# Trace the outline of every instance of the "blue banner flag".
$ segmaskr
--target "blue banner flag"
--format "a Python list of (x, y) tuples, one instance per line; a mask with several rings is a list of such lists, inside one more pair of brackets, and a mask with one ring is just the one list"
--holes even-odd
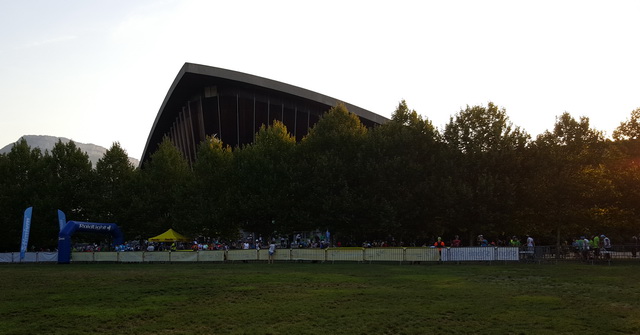
[(66, 216), (64, 212), (60, 210), (58, 210), (58, 218), (60, 230), (61, 232), (64, 227), (65, 227), (66, 223)]
[(20, 260), (24, 259), (28, 244), (30, 228), (31, 225), (32, 207), (30, 207), (25, 210), (24, 214), (23, 223), (23, 228), (21, 245), (20, 252)]

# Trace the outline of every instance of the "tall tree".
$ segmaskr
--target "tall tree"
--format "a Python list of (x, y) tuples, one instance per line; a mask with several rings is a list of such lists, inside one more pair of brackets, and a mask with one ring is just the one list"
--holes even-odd
[(424, 119), (414, 110), (410, 110), (404, 99), (398, 105), (392, 116), (391, 121), (370, 130), (364, 151), (364, 164), (362, 172), (368, 181), (365, 185), (372, 228), (379, 229), (377, 238), (386, 240), (390, 243), (401, 240), (422, 243), (428, 236), (442, 234), (442, 228), (438, 223), (442, 208), (440, 203), (441, 195), (438, 183), (442, 176), (443, 168), (441, 164), (442, 145), (437, 131), (430, 121)]
[(191, 180), (193, 173), (187, 161), (171, 141), (166, 136), (159, 146), (158, 150), (154, 153), (141, 171), (140, 183), (137, 188), (139, 193), (137, 205), (137, 219), (141, 224), (135, 235), (144, 238), (161, 233), (167, 229), (172, 228), (184, 234), (198, 234), (197, 228), (191, 215), (195, 205), (193, 199), (189, 197), (188, 186), (192, 184)]
[(286, 126), (277, 120), (270, 127), (262, 126), (256, 135), (255, 141), (236, 152), (236, 161), (235, 168), (237, 176), (237, 204), (242, 213), (243, 226), (246, 230), (255, 232), (265, 237), (271, 235), (276, 231), (289, 231), (296, 224), (291, 222), (291, 210), (293, 206), (294, 183), (292, 178), (294, 169), (293, 161), (296, 142), (294, 137), (288, 132)]
[(449, 159), (450, 177), (447, 189), (454, 194), (448, 207), (447, 221), (457, 230), (466, 232), (469, 239), (472, 243), (476, 233), (492, 234), (495, 239), (508, 229), (514, 229), (511, 225), (519, 192), (518, 181), (522, 176), (519, 171), (524, 151), (529, 140), (529, 135), (510, 122), (505, 110), (490, 102), (485, 106), (469, 106), (455, 115), (445, 127), (443, 134), (443, 138), (449, 149)]
[(603, 156), (604, 142), (604, 137), (601, 132), (590, 128), (589, 119), (585, 117), (576, 120), (568, 113), (564, 113), (556, 119), (553, 131), (546, 131), (537, 137), (533, 150), (536, 172), (530, 188), (534, 197), (531, 203), (533, 218), (537, 222), (531, 222), (532, 228), (540, 232), (554, 231), (556, 235), (556, 244), (558, 248), (563, 239), (572, 238), (581, 231), (586, 234), (590, 225), (589, 218), (589, 211), (594, 205), (589, 199), (590, 191), (598, 188), (587, 183), (597, 183), (598, 170)]
[(638, 146), (640, 146), (640, 140), (625, 140), (612, 144), (614, 148), (619, 150), (620, 154), (614, 160), (610, 160), (606, 165), (609, 179), (613, 185), (614, 191), (608, 194), (614, 194), (606, 199), (610, 204), (611, 208), (605, 213), (610, 214), (600, 228), (602, 232), (607, 231), (607, 235), (612, 237), (620, 243), (624, 242), (631, 243), (630, 236), (639, 236), (640, 230), (640, 156), (638, 154)]
[(197, 220), (198, 231), (204, 236), (210, 237), (235, 238), (239, 229), (238, 220), (234, 217), (236, 204), (231, 202), (232, 191), (235, 187), (233, 180), (233, 153), (229, 146), (223, 146), (222, 141), (214, 137), (208, 137), (198, 146), (197, 159), (193, 166), (194, 174), (193, 184), (189, 192), (194, 192), (193, 197), (197, 202), (197, 210), (192, 214)]
[(33, 218), (37, 223), (33, 225), (30, 240), (30, 245), (35, 245), (39, 247), (49, 247), (51, 238), (46, 235), (46, 228), (45, 233), (41, 233), (42, 229), (47, 223), (44, 218), (40, 205), (44, 196), (44, 173), (42, 173), (42, 154), (39, 148), (30, 149), (26, 140), (22, 139), (15, 143), (8, 154), (0, 155), (0, 212), (4, 214), (0, 216), (0, 224), (7, 238), (0, 240), (0, 251), (18, 251), (20, 246), (22, 227), (22, 218), (24, 210), (31, 206), (35, 207)]
[(613, 137), (615, 141), (609, 147), (616, 155), (614, 160), (611, 160), (607, 166), (610, 172), (610, 177), (616, 189), (614, 219), (610, 220), (608, 226), (610, 235), (614, 229), (619, 235), (618, 241), (623, 241), (634, 235), (638, 236), (639, 232), (640, 218), (639, 212), (640, 204), (640, 107), (631, 112), (630, 118), (629, 118), (613, 131)]
[(90, 197), (90, 192), (89, 188), (91, 183), (92, 166), (87, 153), (84, 152), (72, 141), (67, 142), (66, 144), (59, 140), (54, 146), (48, 159), (48, 167), (51, 178), (51, 186), (60, 207), (69, 215), (77, 220), (88, 220), (87, 213), (87, 201)]
[(47, 178), (45, 189), (47, 193), (38, 207), (38, 212), (43, 212), (45, 222), (48, 229), (45, 233), (51, 238), (50, 244), (56, 246), (59, 227), (56, 213), (58, 209), (65, 212), (68, 220), (85, 221), (92, 221), (91, 209), (93, 193), (92, 188), (95, 176), (88, 155), (76, 146), (75, 142), (71, 141), (64, 143), (58, 140), (50, 154), (46, 152), (43, 160)]
[(93, 207), (94, 215), (94, 220), (101, 222), (114, 222), (119, 224), (125, 232), (129, 228), (124, 227), (135, 225), (129, 218), (131, 214), (131, 206), (133, 199), (133, 186), (136, 169), (129, 160), (127, 152), (122, 148), (118, 142), (115, 142), (98, 161), (96, 165), (96, 177), (93, 195), (95, 203)]
[(343, 242), (367, 236), (370, 232), (367, 220), (369, 209), (362, 201), (364, 197), (363, 186), (366, 181), (362, 176), (362, 150), (367, 134), (367, 128), (363, 125), (355, 114), (349, 112), (344, 104), (339, 104), (323, 115), (300, 144), (301, 154), (301, 160), (299, 166), (303, 174), (302, 179), (302, 186), (306, 191), (301, 202), (309, 212), (309, 220), (310, 226), (330, 230)]

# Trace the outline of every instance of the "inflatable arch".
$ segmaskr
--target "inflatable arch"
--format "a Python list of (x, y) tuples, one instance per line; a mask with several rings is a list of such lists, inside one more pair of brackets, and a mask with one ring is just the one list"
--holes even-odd
[(98, 223), (84, 222), (68, 221), (64, 228), (60, 231), (58, 240), (58, 264), (69, 264), (71, 257), (71, 236), (76, 232), (86, 232), (111, 234), (114, 245), (122, 244), (124, 242), (124, 238), (118, 226), (112, 223)]

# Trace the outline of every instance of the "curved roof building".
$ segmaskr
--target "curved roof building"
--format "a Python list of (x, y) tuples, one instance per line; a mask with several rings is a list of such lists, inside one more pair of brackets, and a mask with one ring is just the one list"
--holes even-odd
[[(149, 135), (141, 160), (141, 164), (148, 160), (161, 142), (164, 136), (168, 136), (189, 161), (194, 162), (198, 144), (208, 136), (216, 135), (224, 144), (233, 147), (251, 143), (262, 124), (270, 125), (275, 119), (281, 121), (298, 141), (302, 139), (323, 113), (336, 106), (339, 100), (295, 86), (264, 78), (230, 70), (189, 63), (185, 63), (170, 88), (160, 108)], [(371, 127), (385, 122), (389, 119), (345, 102), (349, 111), (357, 115), (365, 126)]]

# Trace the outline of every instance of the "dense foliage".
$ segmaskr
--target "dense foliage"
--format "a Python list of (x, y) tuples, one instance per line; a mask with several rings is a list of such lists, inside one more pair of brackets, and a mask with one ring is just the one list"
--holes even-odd
[(200, 145), (196, 161), (191, 165), (167, 138), (141, 169), (132, 166), (125, 151), (116, 142), (93, 169), (86, 155), (71, 142), (57, 144), (50, 153), (30, 148), (24, 140), (16, 143), (9, 154), (0, 155), (0, 224), (6, 237), (0, 241), (0, 251), (16, 251), (19, 247), (24, 209), (32, 205), (34, 209), (31, 244), (35, 248), (55, 248), (57, 239), (56, 209), (64, 210), (69, 220), (119, 223), (128, 239), (146, 238), (172, 228), (188, 235), (235, 239), (241, 229), (265, 236), (315, 230), (330, 231), (333, 239), (345, 245), (374, 240), (421, 245), (437, 236), (460, 235), (467, 245), (475, 243), (474, 235), (482, 234), (492, 240), (533, 234), (539, 243), (556, 244), (579, 236), (606, 233), (621, 244), (640, 231), (638, 215), (640, 208), (640, 110), (633, 110), (630, 118), (614, 131), (613, 141), (590, 127), (588, 118), (575, 119), (567, 113), (558, 117), (555, 126), (534, 138), (510, 122), (505, 110), (490, 102), (487, 106), (467, 106), (452, 117), (440, 131), (401, 101), (388, 123), (369, 130), (343, 105), (338, 105), (325, 114), (302, 141), (298, 144), (281, 122), (260, 129), (253, 144), (237, 148), (225, 147), (217, 138), (208, 138)]

